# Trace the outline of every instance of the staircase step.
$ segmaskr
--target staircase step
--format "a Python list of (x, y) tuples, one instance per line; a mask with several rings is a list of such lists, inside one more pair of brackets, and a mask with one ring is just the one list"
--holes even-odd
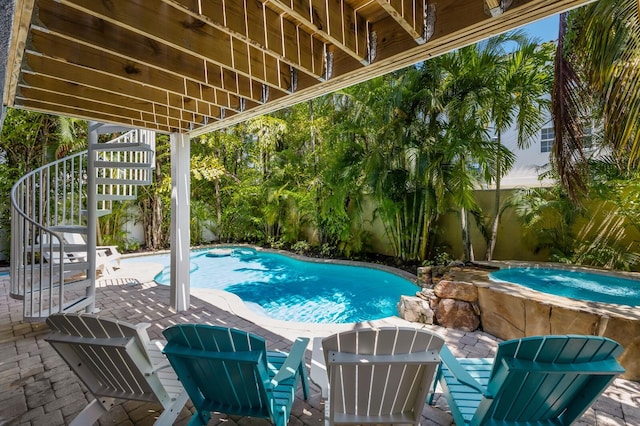
[(112, 150), (123, 151), (145, 151), (150, 152), (154, 150), (152, 146), (148, 144), (140, 142), (138, 143), (133, 142), (131, 143), (113, 143), (108, 142), (104, 143), (98, 143), (92, 145), (92, 149), (96, 151), (108, 151)]
[(97, 200), (100, 201), (115, 201), (136, 200), (137, 198), (137, 194), (130, 195), (116, 194), (98, 194), (97, 196)]
[(72, 233), (76, 233), (86, 235), (87, 233), (87, 227), (84, 225), (58, 225), (48, 228), (52, 231), (66, 233), (64, 232)]
[(102, 178), (98, 177), (96, 181), (97, 184), (116, 185), (149, 185), (152, 181), (151, 177), (148, 179), (142, 180), (124, 179), (106, 178)]
[[(108, 215), (113, 211), (110, 209), (98, 209), (97, 212), (97, 216), (100, 217)], [(81, 210), (81, 215), (85, 217), (88, 216), (88, 211), (86, 210)]]
[(115, 161), (95, 160), (95, 167), (100, 168), (125, 168), (152, 169), (152, 163), (134, 162), (119, 162)]

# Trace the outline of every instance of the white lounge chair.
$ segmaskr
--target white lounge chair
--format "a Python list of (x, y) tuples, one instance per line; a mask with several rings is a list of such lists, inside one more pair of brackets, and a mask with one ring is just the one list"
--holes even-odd
[[(120, 261), (122, 256), (115, 245), (109, 246), (96, 246), (96, 270), (100, 271), (104, 277), (104, 275), (110, 275), (114, 273), (114, 268), (120, 268)], [(62, 234), (66, 242), (75, 245), (88, 245), (82, 234), (71, 232), (66, 232)], [(71, 253), (74, 257), (86, 259), (86, 251), (82, 252), (75, 252)]]
[(68, 314), (53, 314), (47, 318), (47, 323), (52, 331), (46, 339), (84, 383), (95, 398), (71, 423), (71, 425), (91, 425), (114, 404), (115, 399), (126, 399), (160, 403), (164, 409), (155, 424), (160, 425), (169, 425), (173, 423), (187, 401), (188, 396), (169, 363), (162, 353), (162, 341), (150, 341), (146, 331), (149, 324), (134, 325), (112, 319), (103, 318), (89, 314)]
[(439, 352), (444, 343), (443, 338), (426, 330), (410, 328), (383, 328), (354, 330), (333, 335), (321, 340), (328, 379), (328, 400), (325, 405), (325, 424), (409, 424), (418, 425), (440, 361)]

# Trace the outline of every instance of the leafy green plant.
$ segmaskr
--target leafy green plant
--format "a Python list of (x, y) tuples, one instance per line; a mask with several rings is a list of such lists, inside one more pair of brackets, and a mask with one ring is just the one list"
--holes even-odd
[(311, 245), (306, 241), (298, 241), (291, 246), (291, 250), (295, 253), (299, 255), (303, 255), (308, 254), (311, 250)]

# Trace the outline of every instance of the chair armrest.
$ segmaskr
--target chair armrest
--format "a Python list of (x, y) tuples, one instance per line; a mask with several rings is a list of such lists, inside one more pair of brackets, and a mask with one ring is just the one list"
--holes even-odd
[(486, 398), (494, 398), (489, 391), (472, 377), (464, 368), (450, 351), (445, 344), (440, 351), (440, 356), (443, 363), (449, 371), (459, 382), (476, 390), (482, 394)]
[(295, 376), (301, 363), (303, 363), (305, 352), (309, 342), (310, 338), (302, 338), (298, 337), (294, 343), (285, 361), (271, 381), (271, 383), (274, 387), (278, 385), (278, 383)]
[(618, 362), (615, 358), (610, 358), (604, 360), (565, 364), (541, 362), (518, 359), (503, 359), (502, 362), (508, 369), (513, 371), (537, 373), (556, 374), (581, 374), (600, 375), (621, 374), (626, 371)]

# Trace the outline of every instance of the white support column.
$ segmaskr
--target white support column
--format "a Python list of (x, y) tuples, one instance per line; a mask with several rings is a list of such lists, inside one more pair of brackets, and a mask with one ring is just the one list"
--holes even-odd
[(90, 121), (88, 124), (88, 160), (87, 171), (88, 175), (87, 180), (87, 203), (86, 207), (87, 211), (87, 260), (88, 264), (87, 277), (92, 283), (86, 290), (86, 296), (91, 299), (91, 303), (84, 309), (88, 313), (95, 313), (96, 262), (97, 230), (98, 223), (97, 208), (97, 189), (96, 182), (97, 172), (95, 166), (96, 156), (94, 148), (98, 141), (98, 131), (100, 123)]
[(190, 140), (187, 134), (172, 133), (170, 137), (171, 149), (171, 177), (172, 181), (170, 238), (171, 254), (171, 287), (170, 306), (178, 312), (188, 310), (190, 303), (190, 278), (189, 274), (190, 266)]

